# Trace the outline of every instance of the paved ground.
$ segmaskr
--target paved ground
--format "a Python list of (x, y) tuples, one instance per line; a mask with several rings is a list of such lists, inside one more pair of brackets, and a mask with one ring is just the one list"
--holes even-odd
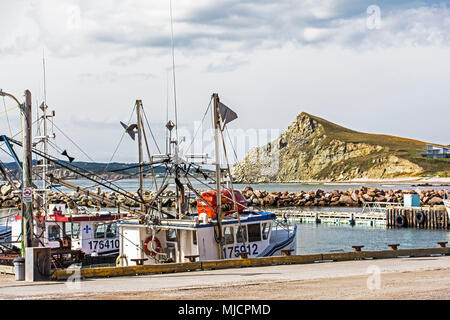
[(290, 265), (189, 272), (182, 273), (101, 279), (90, 279), (78, 282), (56, 282), (36, 283), (16, 282), (12, 276), (0, 276), (0, 299), (209, 299), (379, 299), (450, 299), (450, 256), (422, 258), (404, 258), (380, 260), (368, 260), (345, 262), (319, 263), (303, 265)]

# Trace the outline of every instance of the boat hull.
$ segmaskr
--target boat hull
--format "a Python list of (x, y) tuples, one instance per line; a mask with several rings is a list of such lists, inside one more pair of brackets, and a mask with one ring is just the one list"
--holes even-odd
[(450, 199), (445, 199), (444, 202), (445, 207), (447, 211), (448, 215), (450, 215)]
[(291, 254), (296, 254), (297, 240), (297, 226), (295, 226), (293, 231), (288, 232), (287, 230), (280, 230), (272, 231), (276, 234), (272, 236), (272, 240), (270, 245), (259, 257), (265, 257), (282, 255), (282, 250), (293, 250)]

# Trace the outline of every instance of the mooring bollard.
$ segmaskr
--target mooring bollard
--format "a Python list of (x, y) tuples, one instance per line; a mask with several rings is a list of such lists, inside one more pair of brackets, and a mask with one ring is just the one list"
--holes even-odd
[(447, 243), (449, 242), (447, 241), (443, 242), (437, 242), (440, 246), (441, 248), (445, 248)]
[(401, 245), (399, 244), (388, 244), (389, 248), (390, 246), (392, 250), (397, 250), (397, 247)]
[(240, 258), (245, 259), (249, 258), (248, 257), (248, 252), (241, 252), (239, 253), (240, 257)]
[(355, 226), (356, 223), (353, 212), (351, 215), (351, 220), (350, 218), (349, 223), (351, 226)]
[(315, 215), (315, 222), (316, 224), (320, 224), (321, 222), (321, 218), (320, 220), (319, 215), (317, 212)]
[(361, 248), (365, 247), (363, 246), (352, 246), (353, 249), (354, 247), (355, 252), (360, 252), (361, 250)]
[(284, 256), (289, 256), (292, 254), (290, 253), (294, 251), (294, 249), (284, 249), (280, 251), (283, 255)]

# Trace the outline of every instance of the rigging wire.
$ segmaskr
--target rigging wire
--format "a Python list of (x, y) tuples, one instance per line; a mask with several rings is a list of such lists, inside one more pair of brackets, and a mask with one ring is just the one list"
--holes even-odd
[[(109, 180), (111, 182), (116, 182), (121, 180), (133, 178), (139, 174), (139, 172), (135, 173), (131, 173), (126, 176), (115, 179)], [(135, 168), (141, 167), (141, 165), (132, 165), (134, 166), (130, 166), (123, 168), (108, 171), (111, 172), (117, 172)], [(60, 148), (55, 144), (49, 141), (49, 145), (55, 149), (56, 151), (60, 153), (62, 149)], [(90, 186), (85, 187), (89, 189), (94, 188), (100, 185), (98, 182)], [(144, 169), (143, 172), (147, 172), (151, 171), (151, 169)], [(160, 166), (155, 166), (158, 167)]]
[(190, 144), (186, 150), (187, 152), (190, 149), (194, 142), (197, 135), (199, 131), (202, 126), (202, 125), (211, 106), (212, 98), (212, 96), (210, 100), (210, 101), (206, 110), (202, 118), (201, 122), (196, 131), (194, 134), (194, 135), (193, 139), (192, 139)]
[(87, 157), (90, 161), (95, 162), (82, 148), (78, 145), (69, 137), (55, 124), (53, 122), (54, 127), (64, 135), (73, 145)]
[(161, 151), (156, 140), (152, 130), (150, 126), (149, 122), (147, 118), (146, 113), (144, 108), (142, 108), (144, 116), (145, 119), (151, 135), (154, 142), (157, 148), (159, 153), (161, 154)]
[[(122, 142), (125, 135), (126, 131), (123, 131), (120, 139), (109, 161), (103, 170), (103, 172), (107, 172), (107, 170), (112, 161), (116, 154)], [(132, 111), (129, 119), (127, 123), (127, 127), (129, 125), (133, 115), (136, 108), (136, 104), (135, 104)]]
[[(36, 153), (42, 157), (46, 158), (55, 164), (65, 168), (71, 171), (73, 171), (87, 179), (91, 180), (98, 179), (94, 181), (103, 186), (114, 191), (134, 200), (138, 202), (140, 201), (133, 197), (127, 191), (118, 185), (112, 183), (106, 179), (97, 174), (80, 167), (68, 163), (64, 164), (64, 161), (57, 158), (48, 154), (46, 155), (40, 151), (32, 147), (32, 152)], [(19, 144), (21, 143), (13, 139), (9, 138), (9, 141), (15, 144)], [(114, 187), (117, 190), (113, 190)]]
[(228, 128), (226, 125), (225, 128), (230, 144), (231, 146), (232, 147), (236, 162), (238, 162), (239, 161), (237, 155), (233, 142), (232, 143), (230, 135), (228, 129)]
[(12, 131), (10, 121), (8, 115), (8, 110), (11, 110), (17, 108), (17, 106), (10, 109), (7, 109), (6, 107), (5, 96), (2, 96), (3, 100), (4, 107), (5, 111), (4, 112), (6, 115), (7, 120), (10, 133), (12, 136)]

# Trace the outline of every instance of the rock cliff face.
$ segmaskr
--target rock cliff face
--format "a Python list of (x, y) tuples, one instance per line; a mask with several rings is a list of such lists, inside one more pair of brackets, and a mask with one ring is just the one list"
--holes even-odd
[[(350, 130), (339, 126), (320, 118), (302, 112), (285, 132), (274, 141), (263, 146), (251, 150), (242, 161), (233, 166), (233, 176), (236, 181), (248, 183), (309, 181), (326, 180), (330, 181), (356, 179), (382, 179), (417, 176), (424, 174), (424, 168), (400, 154), (418, 154), (417, 150), (425, 150), (425, 143), (396, 137), (366, 134)], [(443, 165), (444, 170), (449, 168), (450, 162), (446, 161)], [(372, 142), (380, 140), (379, 144)], [(421, 161), (426, 161), (424, 157)], [(444, 171), (444, 175), (449, 173)]]

